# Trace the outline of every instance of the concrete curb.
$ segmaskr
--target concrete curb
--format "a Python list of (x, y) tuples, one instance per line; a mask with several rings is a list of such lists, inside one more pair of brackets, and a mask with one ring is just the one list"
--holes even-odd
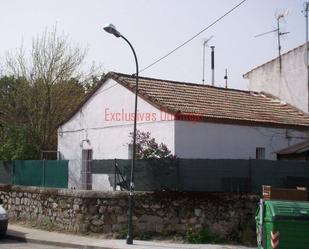
[(41, 244), (53, 246), (58, 246), (59, 248), (64, 248), (68, 247), (72, 248), (91, 249), (146, 249), (144, 248), (153, 249), (224, 249), (256, 249), (256, 248), (240, 246), (224, 245), (198, 244), (191, 244), (173, 243), (167, 242), (149, 241), (145, 241), (135, 240), (133, 245), (127, 245), (124, 240), (108, 240), (97, 238), (93, 238), (82, 236), (72, 235), (56, 232), (50, 232), (42, 230), (10, 224), (7, 233), (7, 238), (19, 241), (28, 242), (37, 244)]
[(83, 245), (76, 243), (65, 242), (55, 241), (50, 241), (41, 239), (37, 239), (29, 238), (22, 236), (14, 234), (14, 231), (7, 230), (6, 238), (23, 242), (27, 242), (37, 244), (41, 244), (53, 246), (66, 247), (72, 248), (87, 249), (117, 249), (113, 247), (91, 246), (93, 245)]

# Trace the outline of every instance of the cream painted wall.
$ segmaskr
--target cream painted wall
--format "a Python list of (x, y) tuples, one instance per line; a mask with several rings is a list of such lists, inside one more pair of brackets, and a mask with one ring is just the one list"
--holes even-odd
[(305, 112), (308, 112), (308, 90), (307, 73), (305, 63), (305, 46), (302, 46), (287, 53), (282, 56), (282, 69), (280, 73), (279, 60), (278, 58), (255, 69), (243, 76), (249, 80), (249, 90), (259, 92), (263, 91), (278, 97), (283, 101), (288, 103), (296, 107)]
[(292, 130), (281, 129), (260, 127), (223, 124), (180, 121), (176, 121), (175, 126), (175, 151), (177, 156), (183, 158), (197, 158), (220, 159), (247, 159), (256, 157), (256, 147), (265, 147), (265, 158), (271, 160), (276, 160), (276, 156), (275, 152), (290, 145), (303, 141), (307, 136), (307, 132), (300, 132)]

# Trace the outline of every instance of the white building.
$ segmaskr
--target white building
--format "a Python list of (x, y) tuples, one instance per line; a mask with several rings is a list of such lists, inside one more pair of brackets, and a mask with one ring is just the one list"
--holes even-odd
[(243, 75), (243, 77), (249, 80), (249, 90), (253, 91), (269, 93), (294, 106), (305, 112), (309, 113), (308, 96), (309, 87), (307, 77), (307, 71), (305, 61), (305, 54), (306, 48), (305, 44), (288, 51), (281, 56), (281, 71), (280, 68), (280, 61), (278, 57), (255, 68)]
[[(303, 141), (307, 136), (309, 125), (309, 118), (303, 113), (289, 105), (281, 103), (278, 99), (265, 95), (247, 91), (234, 90), (230, 89), (141, 77), (139, 81), (138, 116), (138, 129), (142, 131), (149, 131), (156, 141), (165, 143), (173, 154), (181, 158), (236, 159), (244, 159), (255, 158), (276, 160), (275, 152), (290, 145)], [(67, 120), (60, 125), (58, 131), (58, 150), (61, 154), (61, 158), (69, 161), (69, 187), (84, 188), (87, 177), (83, 177), (81, 173), (87, 171), (87, 161), (93, 159), (127, 159), (129, 155), (130, 134), (133, 128), (134, 110), (135, 78), (128, 75), (110, 72)], [(93, 188), (96, 188), (98, 182), (104, 182), (103, 176), (95, 175), (93, 179)], [(109, 184), (105, 188), (110, 188)]]

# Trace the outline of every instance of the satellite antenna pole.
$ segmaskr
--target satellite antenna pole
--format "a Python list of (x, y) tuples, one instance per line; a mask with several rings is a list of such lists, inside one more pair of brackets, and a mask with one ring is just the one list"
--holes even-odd
[(280, 19), (285, 17), (288, 13), (287, 10), (286, 12), (279, 14), (276, 15), (277, 23), (277, 29), (278, 45), (279, 61), (280, 73), (281, 71), (282, 66), (281, 51), (281, 45), (280, 38), (281, 36), (289, 33), (290, 32), (281, 32), (280, 29)]
[(202, 79), (202, 83), (205, 84), (205, 47), (207, 43), (206, 40), (203, 44), (203, 72)]
[(267, 32), (256, 35), (255, 37), (259, 37), (270, 33), (276, 32), (277, 34), (278, 48), (278, 52), (279, 56), (278, 57), (279, 61), (279, 65), (280, 71), (281, 72), (282, 67), (281, 50), (281, 39), (280, 39), (282, 35), (285, 35), (291, 32), (281, 32), (280, 27), (280, 19), (282, 19), (286, 16), (288, 15), (288, 11), (283, 12), (285, 13), (280, 13), (275, 15), (277, 22), (277, 29), (272, 30)]
[(205, 47), (209, 45), (207, 43), (214, 37), (212, 36), (210, 37), (209, 38), (204, 40), (203, 43), (203, 72), (202, 79), (202, 83), (205, 84)]
[(280, 35), (280, 24), (279, 22), (280, 18), (278, 15), (277, 20), (277, 31), (278, 47), (278, 51), (279, 57), (278, 55), (279, 60), (279, 64), (280, 70), (281, 71), (282, 64), (281, 57), (281, 50)]

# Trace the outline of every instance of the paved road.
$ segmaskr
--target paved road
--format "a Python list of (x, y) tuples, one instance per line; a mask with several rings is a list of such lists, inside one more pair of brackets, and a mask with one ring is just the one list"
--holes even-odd
[[(60, 249), (64, 247), (51, 246), (47, 245), (37, 244), (24, 242), (6, 238), (1, 237), (3, 238), (0, 238), (0, 249)], [(74, 249), (66, 247), (65, 248), (66, 249)]]

